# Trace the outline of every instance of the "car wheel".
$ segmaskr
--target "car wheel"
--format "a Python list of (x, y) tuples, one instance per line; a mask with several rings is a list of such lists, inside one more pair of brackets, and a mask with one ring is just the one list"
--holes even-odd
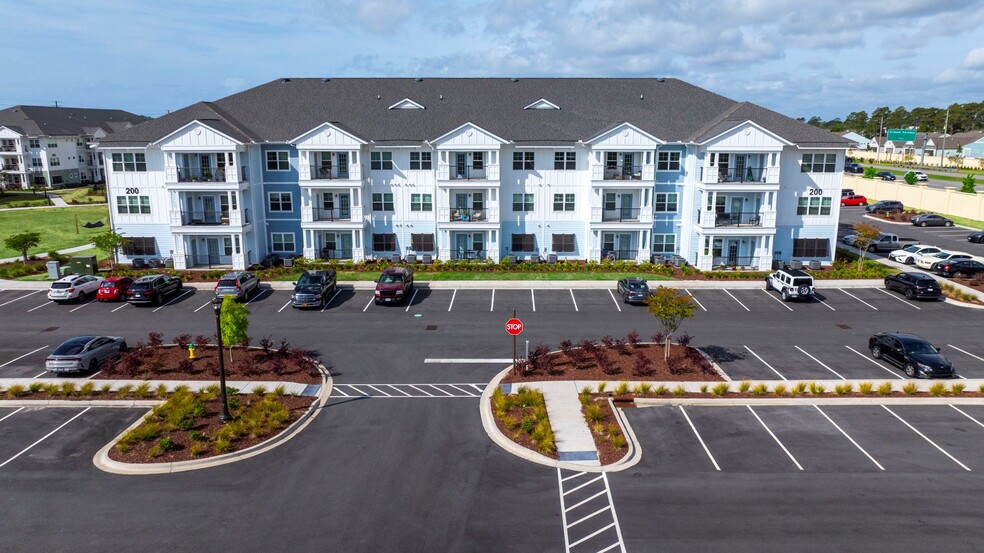
[(911, 300), (914, 298), (914, 294), (912, 290), (910, 289), (906, 289), (904, 293), (904, 295), (907, 300)]
[(871, 349), (872, 356), (876, 359), (880, 359), (882, 358), (881, 347), (878, 345), (874, 345)]
[(926, 227), (927, 225), (928, 224), (924, 221), (922, 222), (921, 222), (920, 226), (922, 227)]
[(876, 250), (876, 246), (872, 244), (873, 245), (870, 245), (865, 249), (869, 252), (875, 252)]
[(945, 227), (949, 227), (953, 226), (953, 223), (950, 221), (945, 221), (944, 224)]
[(884, 283), (884, 288), (889, 291), (890, 291), (893, 289), (891, 284), (890, 281), (886, 280)]
[(95, 373), (98, 369), (98, 364), (96, 360), (97, 359), (92, 359), (89, 364), (88, 371), (91, 373)]
[(377, 299), (374, 299), (374, 304), (378, 306), (381, 302)]
[(844, 202), (842, 202), (840, 203), (841, 207), (846, 207), (846, 203)]
[(788, 302), (790, 298), (789, 294), (787, 289), (783, 289), (781, 294), (782, 296), (782, 300)]
[(902, 262), (906, 265), (910, 265), (914, 264), (914, 258), (910, 256), (911, 257), (904, 258), (906, 259)]
[(154, 296), (153, 304), (156, 306), (160, 306), (162, 302), (162, 298), (160, 294), (158, 294)]
[(774, 290), (771, 284), (771, 282), (768, 277), (765, 280), (765, 290), (768, 291)]
[(910, 363), (908, 363), (905, 368), (905, 373), (908, 377), (912, 378), (916, 378), (917, 377), (916, 368)]
[(865, 206), (867, 205), (866, 202), (860, 202), (859, 206), (860, 205), (861, 206)]

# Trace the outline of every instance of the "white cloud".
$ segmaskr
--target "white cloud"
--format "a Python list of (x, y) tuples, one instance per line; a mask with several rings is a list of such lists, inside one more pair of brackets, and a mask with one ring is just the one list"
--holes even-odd
[(963, 63), (963, 67), (970, 69), (984, 69), (984, 47), (976, 48), (970, 51), (966, 56)]

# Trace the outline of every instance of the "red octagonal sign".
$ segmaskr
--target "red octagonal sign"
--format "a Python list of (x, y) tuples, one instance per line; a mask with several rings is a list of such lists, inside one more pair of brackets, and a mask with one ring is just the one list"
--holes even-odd
[(505, 328), (507, 333), (514, 336), (521, 334), (523, 330), (523, 325), (522, 321), (517, 318), (511, 318), (505, 322)]

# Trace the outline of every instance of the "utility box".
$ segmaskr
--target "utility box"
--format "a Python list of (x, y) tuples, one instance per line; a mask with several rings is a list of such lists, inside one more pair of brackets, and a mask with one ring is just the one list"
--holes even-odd
[(69, 264), (72, 269), (72, 273), (84, 275), (95, 275), (98, 269), (97, 260), (97, 256), (73, 256)]
[(56, 260), (46, 262), (46, 266), (48, 278), (55, 280), (60, 279), (60, 262)]

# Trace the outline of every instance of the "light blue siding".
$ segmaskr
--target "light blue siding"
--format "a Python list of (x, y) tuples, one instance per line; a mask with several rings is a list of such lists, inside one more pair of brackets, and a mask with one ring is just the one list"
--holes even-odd
[[(260, 164), (263, 176), (262, 180), (268, 183), (275, 182), (279, 183), (290, 182), (297, 183), (299, 178), (298, 171), (298, 164), (299, 160), (297, 151), (294, 147), (286, 145), (266, 144), (261, 147)], [(266, 157), (268, 151), (289, 151), (288, 155), (290, 163), (289, 171), (271, 171), (267, 170)]]

